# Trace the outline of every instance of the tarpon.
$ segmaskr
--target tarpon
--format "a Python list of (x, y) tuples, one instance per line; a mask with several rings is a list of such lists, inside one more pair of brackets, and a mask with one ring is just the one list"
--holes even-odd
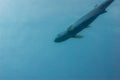
[(89, 27), (89, 26), (96, 18), (102, 14), (106, 13), (107, 12), (106, 9), (114, 0), (107, 0), (100, 5), (96, 7), (91, 11), (76, 22), (70, 26), (67, 30), (62, 33), (58, 34), (59, 35), (55, 38), (54, 42), (62, 42), (69, 39), (70, 38), (82, 38), (82, 36), (78, 34), (80, 32), (86, 28)]

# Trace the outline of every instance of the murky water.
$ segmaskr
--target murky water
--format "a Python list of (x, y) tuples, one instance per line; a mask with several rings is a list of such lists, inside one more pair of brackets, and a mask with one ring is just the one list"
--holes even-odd
[(51, 80), (56, 79), (56, 80), (61, 79), (66, 80), (66, 79), (70, 80), (74, 79), (81, 80), (114, 80), (120, 78), (120, 49), (120, 17), (119, 19), (120, 13), (120, 0), (115, 0), (113, 4), (107, 9), (108, 13), (102, 15), (92, 23), (90, 27), (79, 33), (85, 37), (81, 39), (70, 39), (62, 43), (54, 43), (54, 39), (57, 35), (59, 33), (67, 29), (66, 28), (88, 12), (93, 9), (96, 4), (99, 4), (105, 0), (47, 0), (0, 0), (0, 80), (7, 79), (5, 80), (13, 79), (17, 80), (18, 79), (31, 79), (35, 80), (36, 79), (40, 80), (45, 79)]

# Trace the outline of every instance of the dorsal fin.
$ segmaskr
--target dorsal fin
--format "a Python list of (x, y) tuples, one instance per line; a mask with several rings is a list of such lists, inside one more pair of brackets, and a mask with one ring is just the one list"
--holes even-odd
[(67, 30), (67, 31), (71, 31), (72, 29), (72, 25), (70, 25)]
[(94, 7), (96, 7), (94, 8), (98, 7), (98, 5), (97, 3)]

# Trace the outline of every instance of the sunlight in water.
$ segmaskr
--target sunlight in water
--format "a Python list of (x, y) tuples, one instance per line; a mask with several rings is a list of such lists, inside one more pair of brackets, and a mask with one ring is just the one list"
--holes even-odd
[[(56, 35), (60, 33), (65, 31), (69, 26), (74, 24), (78, 20), (89, 12), (94, 9), (94, 5), (103, 3), (106, 0), (0, 0), (0, 80), (19, 79), (19, 78), (24, 80), (24, 78), (28, 80), (31, 79), (44, 80), (48, 77), (48, 80), (52, 80), (62, 78), (61, 79), (75, 80), (74, 78), (81, 80), (85, 80), (80, 78), (92, 78), (89, 80), (99, 80), (105, 78), (108, 80), (111, 78), (118, 77), (120, 76), (120, 62), (119, 64), (120, 58), (120, 20), (119, 16), (120, 14), (120, 0), (115, 0), (107, 9), (107, 13), (103, 14), (96, 19), (91, 25), (79, 33), (81, 35), (85, 38), (78, 39), (72, 38), (62, 43), (55, 43), (54, 41), (57, 36)], [(40, 78), (46, 78), (44, 79), (38, 79)], [(97, 79), (91, 79), (95, 77)]]
[(9, 0), (0, 0), (0, 13), (4, 13), (4, 11), (6, 11), (9, 7)]

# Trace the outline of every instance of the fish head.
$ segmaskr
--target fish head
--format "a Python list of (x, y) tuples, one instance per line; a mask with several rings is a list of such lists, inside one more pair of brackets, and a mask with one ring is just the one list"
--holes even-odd
[(62, 42), (70, 38), (70, 37), (67, 31), (63, 32), (57, 35), (57, 36), (54, 41), (55, 42)]

